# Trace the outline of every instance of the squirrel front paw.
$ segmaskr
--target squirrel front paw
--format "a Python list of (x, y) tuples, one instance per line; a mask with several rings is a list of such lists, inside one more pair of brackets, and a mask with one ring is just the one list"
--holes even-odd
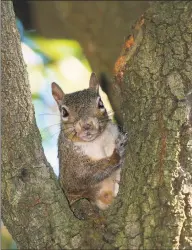
[(71, 209), (73, 212), (76, 218), (78, 218), (80, 220), (87, 220), (96, 216), (98, 212), (94, 206), (86, 199), (82, 198), (84, 199), (81, 199), (77, 201), (71, 205)]

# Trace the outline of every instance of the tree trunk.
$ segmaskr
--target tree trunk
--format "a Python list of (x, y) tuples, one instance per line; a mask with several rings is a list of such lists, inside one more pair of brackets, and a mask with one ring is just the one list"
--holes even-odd
[(3, 220), (20, 249), (66, 249), (70, 248), (89, 249), (186, 249), (192, 248), (191, 187), (191, 124), (189, 119), (190, 103), (181, 101), (192, 87), (192, 51), (191, 47), (192, 33), (192, 2), (155, 2), (143, 18), (137, 24), (132, 35), (126, 40), (121, 54), (115, 65), (115, 77), (111, 89), (114, 93), (114, 97), (121, 101), (123, 122), (129, 135), (126, 162), (122, 174), (119, 194), (114, 204), (104, 213), (106, 226), (102, 228), (98, 222), (97, 226), (90, 221), (80, 221), (74, 218), (52, 170), (44, 155), (39, 132), (36, 126), (26, 70), (23, 60), (11, 2), (2, 2), (2, 122), (3, 126), (2, 137), (2, 182)]
[(1, 49), (2, 55), (2, 215), (3, 221), (12, 235), (19, 248), (24, 249), (57, 249), (60, 245), (64, 247), (71, 238), (71, 233), (75, 234), (76, 231), (75, 226), (81, 225), (73, 217), (72, 213), (69, 209), (68, 204), (59, 186), (50, 164), (46, 160), (41, 143), (41, 139), (40, 134), (36, 125), (27, 73), (22, 54), (19, 36), (15, 23), (15, 18), (11, 1), (4, 1), (2, 4), (2, 45)]
[(192, 184), (191, 179), (192, 167), (192, 133), (191, 122), (188, 118), (192, 104), (180, 102), (192, 88), (192, 2), (156, 2), (136, 26), (133, 32), (135, 36), (130, 38), (125, 44), (121, 54), (115, 65), (115, 86), (119, 88), (122, 98), (122, 106), (124, 117), (124, 123), (129, 135), (129, 144), (127, 152), (127, 162), (124, 168), (121, 189), (123, 196), (124, 205), (121, 210), (124, 218), (124, 230), (119, 233), (122, 248), (137, 249), (189, 249), (192, 245)]

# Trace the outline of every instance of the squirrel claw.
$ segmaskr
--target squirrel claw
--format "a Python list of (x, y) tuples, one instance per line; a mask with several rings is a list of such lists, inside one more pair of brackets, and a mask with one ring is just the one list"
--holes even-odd
[(71, 208), (76, 218), (78, 218), (80, 220), (87, 220), (91, 218), (94, 218), (97, 213), (92, 204), (86, 199), (81, 199), (77, 201), (71, 205)]
[(74, 209), (73, 213), (77, 219), (81, 220), (85, 220), (86, 218), (85, 212), (84, 214), (83, 211), (78, 210)]

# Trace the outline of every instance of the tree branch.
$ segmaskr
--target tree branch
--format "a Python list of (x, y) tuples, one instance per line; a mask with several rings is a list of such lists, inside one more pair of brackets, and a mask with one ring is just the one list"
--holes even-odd
[(73, 226), (74, 223), (78, 224), (77, 220), (73, 219), (73, 215), (68, 206), (68, 203), (58, 183), (55, 175), (50, 165), (46, 160), (41, 143), (41, 139), (39, 131), (36, 125), (29, 84), (26, 68), (22, 55), (19, 35), (15, 23), (15, 18), (11, 1), (2, 1), (2, 45), (1, 49), (2, 55), (2, 153), (2, 204), (3, 220), (8, 229), (16, 242), (21, 249), (27, 249), (31, 248), (40, 249), (48, 248), (55, 249), (59, 248), (59, 245), (63, 247), (67, 245), (69, 241), (68, 227), (75, 235), (76, 231)]

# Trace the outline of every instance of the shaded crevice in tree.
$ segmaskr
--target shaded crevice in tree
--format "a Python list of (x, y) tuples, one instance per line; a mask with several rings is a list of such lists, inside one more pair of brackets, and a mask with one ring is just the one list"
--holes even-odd
[(88, 2), (82, 5), (82, 3), (77, 1), (53, 2), (43, 2), (39, 1), (37, 2), (31, 2), (30, 5), (31, 13), (33, 13), (33, 19), (32, 21), (34, 26), (41, 35), (48, 37), (74, 39), (78, 41), (82, 47), (87, 58), (90, 63), (92, 68), (98, 75), (102, 72), (106, 73), (108, 77), (111, 77), (115, 60), (118, 56), (120, 49), (125, 37), (129, 34), (132, 25), (135, 21), (149, 6), (149, 1), (140, 1), (136, 3), (133, 1), (125, 2), (127, 1), (114, 1), (109, 3), (100, 1)]

